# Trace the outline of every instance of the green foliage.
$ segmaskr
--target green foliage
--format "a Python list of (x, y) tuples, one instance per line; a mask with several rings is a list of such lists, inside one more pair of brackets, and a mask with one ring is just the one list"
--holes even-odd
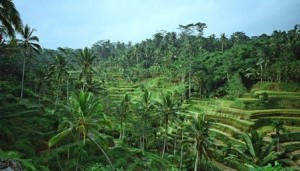
[[(91, 166), (86, 170), (89, 171), (111, 171), (111, 167), (106, 165), (106, 166), (103, 165), (99, 163), (95, 163), (95, 164)], [(116, 168), (115, 171), (126, 171), (124, 169), (120, 168)]]
[(251, 90), (252, 92), (258, 90), (264, 90), (277, 91), (281, 91), (296, 92), (300, 90), (298, 89), (300, 89), (298, 84), (296, 83), (286, 83), (270, 82), (258, 82), (257, 84), (253, 85), (253, 86)]
[(232, 159), (246, 164), (247, 165), (252, 166), (250, 165), (258, 166), (262, 166), (268, 163), (275, 161), (278, 157), (276, 152), (274, 150), (275, 147), (273, 142), (269, 143), (268, 143), (264, 141), (262, 136), (256, 131), (253, 131), (249, 134), (245, 135), (242, 137), (244, 141), (245, 145), (237, 146), (236, 147), (232, 149), (231, 153), (227, 159), (230, 160)]
[(234, 101), (230, 106), (230, 107), (240, 109), (245, 109), (246, 105), (245, 104), (242, 100), (236, 99)]
[(233, 74), (235, 75), (231, 78), (230, 79), (227, 85), (227, 86), (226, 90), (228, 94), (227, 96), (229, 99), (233, 99), (239, 97), (241, 97), (246, 91), (246, 89), (242, 82), (240, 77), (239, 74)]
[[(0, 158), (3, 159), (11, 159), (15, 160), (20, 161), (25, 169), (29, 171), (37, 171), (40, 169), (37, 169), (36, 165), (35, 167), (33, 162), (32, 159), (24, 159), (22, 154), (18, 153), (20, 152), (12, 151), (7, 151), (7, 152), (0, 150)], [(43, 167), (39, 168), (43, 171), (47, 171), (49, 170)]]
[[(112, 164), (108, 156), (112, 159), (116, 170), (178, 170), (179, 167), (190, 170), (199, 163), (208, 170), (212, 168), (208, 162), (199, 158), (216, 157), (210, 147), (212, 143), (210, 136), (216, 139), (219, 144), (229, 141), (234, 145), (228, 149), (233, 160), (224, 162), (240, 170), (244, 169), (245, 165), (262, 165), (275, 160), (274, 145), (268, 141), (269, 126), (274, 118), (280, 122), (274, 124), (273, 130), (286, 153), (299, 149), (299, 144), (292, 141), (299, 141), (298, 129), (300, 100), (299, 87), (300, 74), (299, 65), (300, 46), (299, 25), (288, 31), (275, 31), (270, 35), (263, 35), (251, 38), (242, 32), (236, 32), (228, 37), (224, 34), (219, 37), (213, 34), (206, 37), (202, 35), (207, 24), (199, 22), (179, 26), (181, 33), (163, 31), (155, 34), (151, 38), (135, 44), (104, 40), (96, 42), (91, 48), (78, 49), (62, 48), (55, 50), (41, 48), (37, 43), (39, 38), (32, 35), (35, 30), (26, 25), (22, 30), (18, 14), (12, 2), (2, 1), (0, 3), (5, 8), (0, 12), (2, 25), (1, 34), (13, 35), (12, 26), (21, 33), (22, 40), (7, 39), (5, 44), (0, 39), (0, 138), (1, 157), (8, 156), (22, 162), (28, 170), (111, 170), (106, 164)], [(215, 119), (218, 123), (210, 130), (203, 118), (189, 116), (204, 111), (207, 119)], [(263, 137), (254, 133), (246, 136), (238, 137), (252, 128), (268, 134)], [(221, 98), (225, 96), (228, 100), (212, 100), (206, 103), (197, 99), (211, 97)], [(275, 162), (275, 166), (257, 167), (261, 169), (282, 169)], [(245, 96), (246, 88), (251, 89), (251, 93)], [(281, 132), (286, 126), (291, 131)], [(162, 150), (164, 158), (158, 157)], [(17, 22), (13, 22), (11, 17), (15, 17)], [(21, 76), (23, 85), (19, 86)], [(20, 89), (22, 99), (18, 98)], [(182, 112), (182, 104), (186, 111)], [(190, 124), (184, 127), (184, 123)], [(218, 159), (223, 158), (219, 154)]]
[(71, 128), (64, 130), (50, 139), (48, 144), (49, 148), (53, 147), (55, 145), (60, 141), (66, 137), (72, 130)]
[(293, 169), (291, 169), (283, 168), (280, 163), (276, 162), (275, 161), (275, 165), (273, 166), (270, 164), (269, 164), (265, 166), (258, 167), (254, 167), (250, 168), (250, 171), (293, 171)]

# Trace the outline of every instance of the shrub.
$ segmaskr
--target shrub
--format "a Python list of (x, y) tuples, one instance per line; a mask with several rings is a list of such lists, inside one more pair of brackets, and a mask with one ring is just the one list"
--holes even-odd
[(241, 100), (237, 99), (235, 100), (234, 101), (230, 106), (230, 107), (240, 109), (245, 109), (246, 107), (245, 103)]
[(241, 97), (246, 91), (246, 89), (243, 83), (242, 82), (240, 75), (237, 73), (235, 74), (234, 74), (227, 84), (226, 89), (227, 95), (228, 93), (227, 98), (232, 99), (239, 97)]
[(284, 168), (277, 162), (276, 161), (274, 166), (270, 165), (272, 164), (265, 165), (267, 166), (257, 167), (252, 167), (251, 166), (250, 171), (292, 171), (292, 169)]

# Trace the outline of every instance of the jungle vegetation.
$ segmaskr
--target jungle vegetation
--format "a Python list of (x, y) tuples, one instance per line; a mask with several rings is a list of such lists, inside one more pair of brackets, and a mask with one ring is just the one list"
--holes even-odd
[[(300, 170), (300, 24), (289, 30), (274, 30), (271, 35), (263, 34), (251, 37), (240, 31), (229, 34), (203, 36), (207, 24), (199, 22), (179, 26), (178, 32), (161, 31), (154, 34), (152, 38), (136, 43), (112, 42), (108, 40), (101, 40), (89, 47), (78, 49), (63, 47), (56, 49), (47, 49), (40, 45), (35, 29), (24, 24), (16, 8), (11, 0), (0, 0), (0, 158), (19, 160), (26, 170), (59, 170), (64, 171), (85, 170), (89, 171), (108, 170), (120, 171), (125, 170), (238, 170)], [(16, 34), (22, 35), (17, 39)]]

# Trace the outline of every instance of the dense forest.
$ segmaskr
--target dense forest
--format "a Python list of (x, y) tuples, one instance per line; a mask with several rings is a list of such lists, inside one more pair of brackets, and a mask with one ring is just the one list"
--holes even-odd
[(110, 40), (101, 40), (88, 47), (77, 49), (62, 47), (55, 49), (47, 49), (40, 45), (35, 29), (23, 23), (20, 15), (11, 0), (0, 0), (0, 164), (0, 170), (4, 169), (41, 171), (56, 170), (67, 171), (82, 170), (91, 171), (112, 170), (116, 171), (131, 170), (137, 171), (152, 170), (188, 171), (193, 170), (275, 170), (279, 171), (300, 170), (300, 24), (289, 30), (274, 30), (271, 35), (266, 34), (250, 37), (239, 31), (230, 34), (203, 36), (207, 25), (202, 22), (180, 25), (177, 32), (160, 31), (154, 34), (152, 38), (136, 43), (111, 42)]

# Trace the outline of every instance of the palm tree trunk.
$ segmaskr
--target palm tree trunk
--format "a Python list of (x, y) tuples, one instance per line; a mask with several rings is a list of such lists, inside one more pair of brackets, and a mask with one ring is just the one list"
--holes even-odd
[(222, 52), (223, 54), (223, 50), (224, 44), (222, 40), (222, 50), (221, 48)]
[(21, 89), (21, 93), (20, 98), (23, 98), (24, 85), (25, 71), (26, 56), (26, 51), (25, 49), (25, 53), (23, 61), (22, 74)]
[(197, 151), (195, 162), (194, 171), (197, 171), (198, 167), (199, 159), (199, 155)]
[(181, 146), (180, 159), (180, 171), (182, 170), (182, 166), (183, 154), (183, 129), (182, 127), (181, 138)]
[(112, 171), (114, 171), (114, 169), (113, 165), (111, 161), (105, 152), (99, 144), (91, 138), (92, 137), (87, 136), (88, 139), (93, 142), (104, 155), (107, 160), (109, 163), (111, 167)]
[(61, 171), (63, 171), (63, 169), (61, 165), (58, 157), (58, 152), (56, 157), (58, 165)]
[(280, 146), (279, 136), (277, 136), (277, 152), (279, 152), (279, 144)]
[(69, 77), (68, 75), (67, 82), (67, 101), (69, 98)]
[(123, 130), (122, 132), (123, 128), (123, 123), (121, 118), (120, 120), (120, 131), (119, 135), (120, 133), (119, 137), (120, 141), (123, 137), (123, 134), (122, 136)]
[(166, 119), (165, 122), (165, 130), (164, 141), (162, 154), (162, 158), (163, 158), (166, 150), (167, 142), (168, 127), (168, 114), (165, 119)]
[(162, 154), (162, 158), (164, 158), (165, 151), (166, 145), (166, 135), (164, 135), (164, 141)]
[(176, 132), (174, 142), (174, 153), (173, 151), (174, 154), (174, 158), (176, 155), (176, 150), (177, 136), (178, 130), (176, 130)]
[(260, 80), (262, 83), (263, 79), (263, 68), (261, 64), (260, 66), (261, 73), (260, 76)]
[(200, 94), (200, 98), (202, 98), (202, 87), (200, 82), (199, 90)]
[(189, 75), (189, 79), (188, 77), (189, 81), (189, 96), (188, 96), (190, 99), (191, 95), (191, 64), (190, 62)]

